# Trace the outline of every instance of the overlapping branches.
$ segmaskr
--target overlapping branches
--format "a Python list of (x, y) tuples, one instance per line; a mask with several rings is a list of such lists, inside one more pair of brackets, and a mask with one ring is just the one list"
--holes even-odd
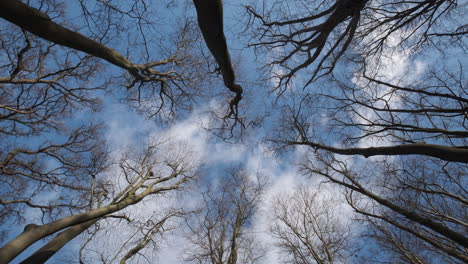
[(346, 252), (350, 250), (349, 243), (351, 236), (350, 228), (341, 216), (337, 214), (338, 204), (336, 199), (324, 193), (315, 192), (308, 186), (295, 187), (291, 193), (283, 193), (276, 198), (273, 205), (275, 219), (270, 226), (272, 235), (277, 239), (276, 245), (285, 255), (287, 261), (294, 264), (334, 263), (349, 259)]
[[(94, 40), (53, 21), (47, 14), (17, 0), (8, 0), (1, 3), (1, 17), (18, 26), (22, 29), (50, 42), (73, 49), (104, 60), (127, 71), (127, 88), (137, 87), (137, 91), (133, 91), (132, 100), (136, 100), (141, 104), (148, 104), (148, 98), (152, 98), (150, 104), (158, 103), (160, 108), (152, 109), (148, 116), (154, 116), (166, 110), (173, 115), (173, 108), (177, 106), (183, 107), (184, 101), (191, 101), (193, 94), (188, 87), (194, 88), (199, 78), (190, 67), (197, 67), (192, 65), (195, 61), (186, 51), (190, 41), (186, 37), (189, 30), (188, 21), (180, 30), (175, 47), (171, 49), (170, 54), (164, 59), (150, 61), (150, 57), (155, 55), (149, 54), (149, 49), (154, 48), (147, 42), (143, 27), (144, 15), (137, 12), (137, 17), (132, 12), (131, 19), (137, 20), (143, 41), (147, 62), (143, 63), (135, 63), (119, 52), (101, 43), (101, 40), (106, 38), (111, 28), (117, 25), (113, 17), (104, 17), (96, 19), (103, 19), (107, 22), (101, 25), (90, 13), (83, 4), (85, 16), (91, 29), (90, 20), (103, 33), (98, 40)], [(122, 11), (106, 2), (101, 1), (109, 12), (116, 12), (122, 16)]]
[[(336, 1), (325, 1), (314, 3), (299, 1), (294, 2), (297, 6), (301, 5), (305, 8), (291, 8), (289, 4), (278, 1), (270, 7), (265, 3), (263, 9), (255, 6), (247, 6), (247, 11), (251, 16), (251, 22), (255, 29), (251, 46), (269, 54), (270, 60), (266, 62), (269, 66), (270, 77), (276, 82), (275, 89), (285, 90), (287, 86), (292, 85), (292, 81), (300, 72), (306, 75), (298, 85), (306, 87), (316, 80), (333, 72), (337, 65), (345, 54), (352, 49), (362, 57), (375, 56), (379, 57), (383, 49), (398, 46), (391, 42), (391, 37), (397, 35), (402, 38), (399, 44), (413, 47), (422, 45), (427, 39), (420, 32), (428, 35), (441, 24), (441, 17), (447, 16), (457, 4), (452, 1), (391, 1), (340, 0)], [(403, 31), (407, 31), (401, 37)], [(414, 39), (415, 35), (420, 36)]]
[[(2, 143), (0, 154), (0, 180), (3, 184), (1, 191), (2, 223), (14, 222), (21, 223), (25, 220), (25, 212), (30, 211), (40, 212), (44, 220), (52, 218), (66, 210), (78, 210), (86, 207), (88, 203), (79, 198), (87, 195), (89, 191), (88, 184), (94, 175), (107, 168), (106, 149), (103, 145), (100, 136), (101, 127), (95, 125), (91, 122), (69, 125), (67, 119), (73, 113), (80, 110), (93, 111), (99, 108), (100, 102), (93, 93), (102, 89), (107, 84), (93, 86), (89, 85), (98, 70), (98, 65), (88, 56), (81, 56), (74, 51), (60, 53), (53, 44), (44, 42), (27, 32), (3, 25), (4, 29), (0, 37), (2, 66), (0, 68), (0, 139)], [(57, 199), (43, 199), (44, 193), (56, 193)], [(76, 199), (64, 196), (61, 192), (67, 192), (74, 195)]]
[[(331, 146), (320, 142), (320, 137), (310, 130), (312, 119), (307, 114), (307, 107), (317, 102), (308, 102), (307, 97), (301, 102), (301, 106), (291, 111), (290, 116), (291, 128), (297, 132), (297, 137), (293, 140), (288, 140), (286, 144), (301, 145), (306, 145), (316, 149), (321, 149), (343, 155), (360, 155), (366, 157), (381, 155), (393, 156), (398, 155), (425, 155), (448, 161), (468, 163), (468, 148), (465, 141), (468, 136), (466, 123), (468, 108), (464, 77), (461, 66), (458, 73), (427, 72), (424, 80), (405, 85), (382, 80), (377, 76), (371, 77), (364, 71), (362, 75), (362, 81), (356, 83), (336, 80), (335, 84), (340, 88), (340, 93), (318, 93), (317, 97), (329, 102), (323, 106), (323, 110), (328, 112), (330, 126), (341, 131), (344, 147)], [(378, 140), (386, 142), (378, 146), (364, 147), (351, 146), (365, 140)]]
[[(150, 146), (137, 163), (135, 159), (124, 159), (120, 165), (122, 175), (127, 183), (120, 191), (113, 192), (105, 188), (95, 188), (94, 182), (90, 187), (91, 194), (90, 207), (86, 210), (80, 210), (74, 215), (64, 216), (42, 225), (34, 225), (0, 248), (1, 263), (7, 263), (35, 242), (50, 235), (57, 234), (54, 238), (28, 258), (24, 263), (43, 263), (53, 255), (72, 239), (83, 232), (98, 221), (105, 218), (110, 217), (128, 207), (136, 204), (148, 197), (176, 190), (180, 188), (195, 176), (196, 170), (189, 155), (157, 159), (156, 146)], [(131, 219), (131, 216), (114, 215), (119, 218)], [(94, 177), (105, 177), (99, 174)], [(171, 213), (168, 217), (175, 216)]]
[[(388, 162), (383, 162), (372, 167), (375, 174), (382, 173), (387, 179), (373, 187), (362, 173), (369, 171), (364, 169), (359, 173), (351, 168), (346, 162), (336, 159), (334, 155), (321, 152), (315, 156), (321, 163), (311, 160), (304, 167), (305, 172), (315, 175), (321, 175), (331, 182), (344, 187), (348, 194), (348, 202), (356, 212), (360, 214), (378, 228), (374, 238), (392, 242), (383, 247), (389, 248), (394, 247), (392, 252), (398, 252), (405, 258), (415, 259), (424, 257), (426, 250), (435, 253), (435, 257), (442, 254), (450, 259), (450, 263), (456, 260), (467, 261), (465, 251), (468, 241), (463, 231), (466, 227), (464, 214), (457, 209), (466, 206), (466, 191), (461, 185), (463, 180), (459, 173), (466, 169), (466, 165), (446, 164), (447, 167), (441, 170), (446, 173), (440, 174), (440, 169), (436, 167), (432, 169), (427, 168), (440, 165), (440, 162), (423, 161), (415, 159), (416, 163), (399, 165)], [(416, 245), (406, 246), (407, 242), (414, 239), (422, 243), (419, 249)]]
[(260, 201), (264, 183), (250, 180), (245, 171), (233, 171), (223, 179), (218, 189), (210, 188), (207, 192), (203, 193), (203, 199), (202, 208), (197, 218), (189, 222), (190, 234), (190, 239), (193, 249), (190, 250), (186, 259), (191, 262), (198, 263), (203, 263), (207, 262), (219, 264), (252, 263), (257, 263), (262, 257), (262, 252), (260, 247), (256, 245), (253, 237), (248, 234), (247, 229), (252, 217), (256, 210)]

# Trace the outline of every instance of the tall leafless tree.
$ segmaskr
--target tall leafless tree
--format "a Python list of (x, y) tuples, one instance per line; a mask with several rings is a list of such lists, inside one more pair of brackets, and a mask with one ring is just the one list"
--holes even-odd
[[(224, 107), (211, 107), (213, 122), (209, 124), (223, 137), (232, 137), (254, 122), (245, 123), (246, 117), (241, 115), (238, 106), (243, 94), (243, 90), (237, 81), (224, 34), (223, 1), (193, 1), (189, 11), (173, 10), (174, 2), (167, 4), (164, 10), (164, 4), (156, 4), (143, 0), (131, 2), (123, 1), (78, 0), (79, 6), (70, 8), (58, 1), (30, 1), (26, 4), (18, 0), (9, 0), (1, 3), (2, 10), (1, 17), (33, 35), (61, 46), (85, 53), (100, 60), (96, 60), (105, 72), (102, 76), (108, 80), (108, 91), (126, 95), (126, 101), (148, 117), (173, 120), (183, 115), (201, 102), (206, 102), (208, 97), (224, 97), (227, 90), (236, 94)], [(214, 90), (211, 81), (216, 79), (218, 71), (228, 89), (219, 95), (219, 90)], [(107, 62), (126, 71), (117, 75), (115, 69), (105, 63)], [(212, 56), (206, 56), (202, 42), (206, 43)], [(163, 16), (176, 12), (182, 16)], [(196, 23), (193, 17), (194, 13), (199, 14)], [(126, 91), (121, 91), (118, 87), (127, 87)], [(202, 34), (198, 34), (197, 23)], [(73, 12), (80, 14), (70, 17)], [(216, 89), (220, 83), (215, 81)], [(215, 68), (209, 66), (216, 63)]]
[[(463, 173), (467, 166), (430, 160), (426, 161), (415, 158), (408, 162), (396, 163), (392, 161), (369, 162), (360, 166), (350, 164), (350, 160), (344, 161), (329, 153), (321, 153), (312, 158), (304, 167), (305, 172), (311, 175), (319, 175), (331, 182), (343, 187), (348, 192), (347, 199), (354, 211), (362, 215), (364, 220), (370, 223), (371, 230), (377, 230), (374, 235), (380, 242), (385, 243), (384, 247), (390, 250), (406, 262), (414, 262), (414, 259), (421, 259), (435, 263), (443, 259), (453, 263), (466, 262), (466, 253), (467, 239), (465, 234), (466, 226), (466, 214), (463, 209), (466, 205), (465, 197), (467, 193), (463, 186)], [(418, 242), (409, 244), (413, 240)]]
[[(89, 205), (80, 198), (89, 195), (89, 182), (107, 167), (107, 151), (100, 134), (102, 128), (91, 121), (73, 124), (68, 120), (78, 111), (94, 111), (99, 109), (100, 101), (94, 93), (104, 88), (106, 82), (95, 85), (94, 78), (99, 71), (99, 65), (91, 58), (73, 51), (61, 52), (52, 44), (44, 42), (25, 31), (19, 30), (11, 25), (1, 24), (0, 50), (2, 65), (0, 72), (0, 138), (2, 145), (0, 152), (0, 179), (2, 186), (0, 193), (0, 221), (4, 227), (14, 224), (24, 224), (26, 212), (39, 212), (46, 221), (68, 210), (81, 210)], [(70, 199), (65, 193), (72, 195), (76, 199)], [(46, 199), (52, 195), (56, 195), (55, 199)]]
[[(283, 119), (276, 124), (277, 136), (271, 139), (281, 147), (298, 146), (308, 148), (303, 168), (307, 175), (324, 179), (343, 188), (349, 204), (368, 226), (362, 236), (376, 240), (391, 262), (467, 262), (466, 174), (468, 161), (467, 132), (468, 103), (465, 72), (466, 40), (465, 5), (456, 1), (426, 0), (411, 1), (343, 0), (332, 1), (278, 0), (247, 6), (254, 38), (250, 45), (267, 57), (266, 67), (280, 96), (278, 101)], [(198, 70), (203, 64), (188, 49), (194, 43), (193, 24), (184, 21), (177, 25), (177, 34), (161, 37), (152, 26), (158, 17), (144, 0), (131, 1), (78, 0), (74, 10), (81, 13), (72, 20), (64, 4), (55, 0), (37, 1), (2, 0), (0, 4), (0, 16), (8, 21), (1, 24), (0, 49), (0, 165), (2, 186), (0, 190), (0, 224), (24, 223), (24, 212), (31, 209), (40, 210), (43, 224), (27, 224), (23, 233), (0, 249), (1, 261), (7, 262), (36, 241), (52, 234), (57, 235), (25, 262), (45, 261), (73, 238), (108, 218), (127, 219), (121, 210), (135, 204), (151, 194), (177, 189), (193, 175), (185, 175), (177, 163), (166, 163), (160, 178), (155, 178), (153, 167), (142, 158), (136, 162), (122, 163), (122, 170), (128, 189), (110, 191), (112, 187), (104, 176), (108, 168), (107, 153), (100, 136), (100, 127), (92, 124), (77, 125), (67, 120), (78, 112), (99, 109), (98, 93), (126, 84), (128, 99), (146, 110), (148, 115), (174, 115), (174, 107), (189, 107), (198, 95), (207, 95), (197, 86), (204, 77)], [(250, 183), (245, 176), (235, 174), (219, 192), (209, 191), (204, 195), (206, 207), (200, 221), (191, 223), (195, 248), (190, 260), (201, 263), (248, 263), (258, 261), (252, 240), (244, 234), (257, 205), (261, 188)], [(218, 63), (226, 85), (237, 96), (228, 103), (237, 123), (237, 106), (243, 90), (237, 85), (223, 33), (220, 1), (213, 1), (215, 37), (210, 33), (206, 17), (199, 17), (200, 27), (210, 50)], [(153, 222), (143, 221), (140, 227), (144, 234), (122, 260), (133, 256), (149, 243), (165, 222), (164, 217)], [(394, 58), (408, 61), (397, 75), (389, 65), (395, 62)], [(57, 190), (68, 195), (45, 201), (40, 196)], [(209, 9), (199, 1), (194, 1), (201, 15)], [(105, 66), (107, 62), (125, 70), (123, 74)], [(417, 59), (425, 60), (426, 65), (418, 72)], [(318, 261), (332, 261), (314, 251)], [(307, 236), (306, 227), (295, 236)]]
[[(400, 84), (385, 80), (385, 76), (376, 74), (371, 77), (364, 68), (361, 80), (355, 83), (337, 78), (333, 80), (339, 92), (319, 92), (315, 94), (308, 94), (289, 115), (289, 129), (296, 131), (296, 138), (283, 141), (287, 145), (302, 145), (311, 148), (305, 167), (305, 172), (310, 175), (321, 175), (331, 182), (339, 185), (349, 192), (348, 202), (369, 224), (375, 238), (401, 261), (413, 263), (446, 261), (456, 263), (466, 261), (467, 238), (465, 233), (467, 217), (461, 209), (466, 206), (466, 191), (463, 185), (468, 157), (466, 142), (466, 99), (465, 78), (460, 66), (449, 69), (436, 65), (417, 80), (407, 84), (403, 79)], [(327, 117), (328, 131), (337, 131), (328, 135), (340, 143), (332, 145), (325, 143), (327, 139), (322, 136), (326, 128), (313, 126), (321, 117), (308, 114), (312, 109), (317, 113), (319, 108)]]
[(311, 186), (299, 186), (289, 193), (282, 193), (273, 201), (275, 219), (271, 225), (271, 233), (279, 240), (276, 244), (285, 255), (286, 261), (289, 263), (304, 264), (309, 263), (339, 263), (346, 262), (350, 251), (350, 246), (349, 241), (351, 241), (349, 223), (347, 219), (340, 216), (339, 205), (339, 199), (330, 195), (320, 194), (318, 190), (313, 192)]
[(201, 210), (194, 220), (189, 221), (191, 248), (188, 253), (187, 260), (194, 263), (233, 264), (240, 263), (245, 264), (258, 263), (262, 256), (262, 252), (261, 247), (254, 241), (254, 237), (248, 233), (248, 227), (257, 208), (260, 201), (264, 183), (258, 178), (252, 180), (244, 170), (232, 171), (231, 173), (220, 180), (219, 186), (209, 188), (203, 195), (203, 201)]
[[(181, 25), (166, 25), (155, 30), (154, 25), (161, 23), (154, 17), (152, 5), (143, 0), (136, 1), (132, 4), (124, 1), (94, 1), (80, 0), (81, 14), (81, 21), (84, 25), (70, 25), (62, 5), (53, 1), (24, 3), (18, 0), (8, 0), (1, 3), (1, 17), (24, 30), (53, 43), (96, 57), (125, 70), (128, 74), (123, 76), (126, 80), (125, 86), (130, 90), (129, 98), (146, 107), (147, 114), (153, 116), (157, 114), (174, 115), (174, 107), (189, 109), (196, 96), (205, 92), (198, 88), (201, 79), (205, 79), (206, 72), (202, 72), (204, 62), (194, 55), (194, 50), (191, 46), (195, 44), (194, 24), (187, 19), (172, 20), (167, 23), (177, 23)], [(225, 39), (206, 38), (210, 34), (224, 36), (223, 27), (222, 2), (213, 0), (214, 6), (204, 5), (195, 1), (197, 12), (201, 12), (199, 24), (210, 50), (220, 45), (224, 47), (213, 53), (222, 70), (226, 86), (232, 91), (236, 93), (236, 97), (230, 101), (228, 118), (237, 115), (237, 105), (241, 98), (242, 89), (236, 82)], [(112, 48), (104, 42), (114, 42), (124, 36), (128, 38), (127, 44), (120, 42)], [(203, 12), (213, 11), (217, 18), (207, 23)], [(177, 34), (169, 34), (170, 27), (176, 28)], [(136, 57), (141, 63), (134, 62), (129, 56)], [(127, 49), (128, 55), (116, 50)], [(73, 28), (82, 27), (85, 34)], [(166, 35), (165, 38), (154, 38), (159, 35)], [(176, 36), (171, 40), (170, 35)], [(123, 30), (117, 32), (115, 28)]]
[[(435, 43), (432, 38), (442, 36), (460, 40), (467, 34), (466, 25), (460, 23), (462, 15), (457, 11), (457, 1), (382, 1), (360, 0), (312, 1), (299, 0), (295, 1), (279, 1), (265, 1), (246, 6), (247, 10), (251, 17), (250, 27), (254, 29), (253, 34), (252, 46), (269, 55), (270, 59), (268, 70), (274, 72), (269, 76), (276, 81), (276, 89), (283, 91), (300, 72), (305, 73), (305, 77), (297, 85), (307, 86), (316, 80), (333, 72), (340, 60), (347, 56), (347, 51), (351, 51), (360, 56), (367, 57), (371, 55), (380, 56), (383, 49), (388, 49), (393, 46), (392, 40), (396, 35), (400, 40), (399, 45), (415, 48), (428, 42)], [(451, 15), (459, 19), (453, 26), (444, 25), (444, 21), (452, 20)], [(354, 59), (359, 59), (353, 54)], [(278, 66), (280, 70), (273, 68)]]
[[(375, 238), (400, 261), (415, 263), (429, 261), (466, 262), (466, 215), (461, 208), (466, 207), (466, 173), (468, 160), (467, 121), (466, 61), (459, 56), (466, 56), (466, 26), (462, 17), (464, 7), (453, 1), (315, 1), (275, 2), (247, 8), (252, 17), (257, 38), (253, 44), (262, 52), (267, 52), (271, 58), (267, 63), (285, 104), (282, 114), (284, 118), (277, 125), (278, 134), (270, 137), (279, 147), (302, 146), (309, 148), (303, 168), (305, 173), (312, 177), (322, 176), (327, 181), (341, 186), (348, 194), (348, 202), (369, 224)], [(426, 64), (421, 69), (417, 68), (420, 61)]]
[(24, 263), (43, 263), (53, 255), (72, 239), (100, 220), (108, 217), (129, 218), (132, 217), (119, 214), (122, 210), (136, 204), (149, 197), (179, 189), (188, 181), (194, 178), (196, 174), (196, 168), (193, 164), (190, 153), (180, 153), (180, 155), (170, 155), (166, 158), (158, 158), (159, 154), (156, 150), (157, 145), (149, 146), (140, 158), (126, 159), (119, 164), (124, 182), (121, 186), (115, 185), (113, 190), (98, 188), (94, 184), (90, 186), (91, 195), (88, 209), (77, 210), (73, 215), (61, 216), (48, 223), (41, 225), (28, 225), (21, 234), (0, 248), (1, 263), (8, 263), (27, 248), (39, 240), (55, 234), (54, 238), (24, 261)]

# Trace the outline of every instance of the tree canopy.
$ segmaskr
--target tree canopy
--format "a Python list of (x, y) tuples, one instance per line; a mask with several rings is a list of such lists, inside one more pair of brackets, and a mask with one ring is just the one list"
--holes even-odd
[(464, 263), (468, 262), (467, 211), (468, 132), (467, 53), (466, 3), (462, 1), (320, 0), (177, 1), (61, 0), (0, 1), (0, 183), (0, 262), (43, 263), (49, 259), (64, 258), (80, 263), (152, 263), (176, 254), (178, 263), (342, 263)]

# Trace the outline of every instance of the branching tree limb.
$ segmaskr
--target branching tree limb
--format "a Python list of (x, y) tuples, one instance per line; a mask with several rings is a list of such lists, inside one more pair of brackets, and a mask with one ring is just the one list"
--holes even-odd
[(229, 102), (230, 108), (229, 118), (232, 114), (235, 119), (238, 119), (238, 105), (242, 97), (243, 90), (241, 86), (235, 82), (236, 78), (234, 70), (231, 61), (226, 39), (224, 34), (223, 17), (223, 6), (221, 0), (212, 0), (208, 1), (204, 0), (193, 0), (197, 11), (198, 23), (204, 38), (207, 46), (217, 62), (223, 78), (225, 86), (237, 95)]
[(169, 73), (161, 73), (151, 68), (172, 62), (175, 59), (169, 59), (161, 61), (150, 62), (143, 64), (136, 64), (128, 60), (125, 56), (114, 50), (77, 32), (70, 30), (52, 21), (50, 17), (46, 14), (17, 0), (8, 0), (0, 2), (0, 16), (12, 23), (42, 38), (57, 44), (81, 51), (86, 53), (103, 59), (115, 65), (128, 71), (138, 80), (144, 80), (147, 78), (162, 78)]
[(242, 263), (240, 264), (257, 263), (262, 256), (260, 248), (255, 246), (255, 243), (247, 233), (246, 228), (260, 201), (263, 187), (263, 183), (250, 180), (244, 171), (233, 171), (230, 175), (226, 176), (218, 189), (211, 188), (203, 194), (204, 202), (203, 200), (201, 212), (197, 215), (189, 223), (191, 242), (195, 248), (187, 254), (187, 260), (196, 263), (231, 264)]
[(107, 217), (128, 207), (138, 203), (147, 197), (179, 189), (185, 183), (194, 177), (194, 169), (188, 160), (181, 157), (174, 159), (169, 158), (164, 163), (167, 168), (159, 168), (163, 171), (156, 177), (153, 172), (154, 164), (155, 147), (149, 147), (142, 159), (140, 164), (132, 166), (124, 162), (121, 167), (129, 184), (120, 192), (106, 205), (101, 206), (101, 201), (98, 194), (97, 208), (92, 208), (87, 211), (72, 215), (63, 217), (49, 223), (42, 225), (36, 225), (32, 228), (25, 229), (25, 231), (0, 248), (1, 264), (9, 262), (31, 245), (39, 240), (63, 230), (63, 232), (59, 234), (47, 244), (31, 256), (26, 263), (38, 263), (34, 261), (45, 261), (54, 254), (68, 242), (101, 219)]
[[(331, 182), (345, 188), (348, 194), (348, 202), (356, 212), (370, 218), (374, 221), (383, 221), (400, 231), (408, 234), (419, 241), (425, 241), (425, 247), (432, 251), (439, 252), (466, 262), (466, 255), (464, 251), (468, 246), (468, 239), (463, 231), (467, 227), (463, 220), (463, 214), (458, 214), (457, 209), (449, 210), (446, 206), (459, 206), (464, 207), (463, 203), (454, 202), (450, 197), (437, 193), (427, 193), (418, 189), (418, 185), (429, 186), (437, 182), (441, 183), (438, 188), (450, 188), (449, 192), (454, 195), (459, 192), (464, 193), (463, 186), (461, 189), (456, 187), (461, 179), (446, 175), (429, 175), (437, 171), (435, 167), (432, 172), (428, 169), (420, 171), (414, 168), (399, 170), (397, 165), (391, 165), (385, 162), (386, 166), (383, 171), (375, 167), (371, 170), (377, 174), (384, 173), (383, 177), (389, 177), (388, 180), (382, 179), (385, 183), (380, 184), (381, 188), (366, 186), (362, 176), (353, 171), (347, 163), (336, 159), (333, 154), (326, 154), (317, 152), (315, 161), (310, 160), (303, 168), (306, 173), (322, 176)], [(446, 201), (453, 201), (448, 205)], [(365, 202), (359, 203), (360, 199)]]

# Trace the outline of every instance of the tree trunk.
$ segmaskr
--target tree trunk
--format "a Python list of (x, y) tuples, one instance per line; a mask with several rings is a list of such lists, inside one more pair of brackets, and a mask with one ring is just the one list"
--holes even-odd
[(137, 197), (130, 197), (119, 203), (110, 205), (87, 212), (62, 218), (47, 224), (25, 231), (14, 239), (9, 242), (0, 249), (0, 264), (5, 264), (9, 262), (31, 245), (39, 240), (68, 227), (82, 224), (86, 222), (120, 210), (128, 206), (137, 203), (144, 198), (139, 196)]
[(39, 37), (57, 44), (81, 51), (86, 53), (103, 59), (111, 63), (132, 73), (136, 73), (143, 65), (134, 64), (117, 51), (80, 34), (64, 27), (52, 21), (48, 15), (17, 0), (0, 0), (0, 17), (1, 17), (25, 30), (30, 32)]
[(25, 260), (20, 263), (23, 264), (35, 264), (44, 263), (70, 241), (88, 228), (99, 220), (101, 218), (97, 218), (87, 222), (73, 226), (64, 231), (59, 234), (52, 240), (44, 246), (35, 252), (35, 253)]

